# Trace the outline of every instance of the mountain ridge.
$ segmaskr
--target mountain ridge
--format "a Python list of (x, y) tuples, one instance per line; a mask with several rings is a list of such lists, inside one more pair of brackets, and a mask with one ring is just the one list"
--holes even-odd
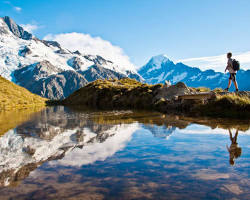
[(20, 26), (15, 23), (10, 17), (4, 17), (0, 19), (0, 73), (2, 76), (15, 83), (26, 88), (34, 93), (50, 99), (63, 99), (81, 87), (85, 85), (90, 81), (96, 80), (96, 78), (103, 79), (126, 77), (132, 77), (141, 81), (143, 80), (136, 70), (126, 70), (125, 66), (120, 66), (98, 55), (92, 55), (82, 54), (78, 51), (73, 52), (63, 47), (56, 41), (51, 41), (41, 40), (26, 31)]
[[(173, 85), (180, 81), (186, 84), (191, 87), (207, 87), (211, 89), (214, 89), (218, 87), (226, 87), (228, 82), (228, 74), (220, 73), (222, 72), (217, 72), (211, 69), (203, 71), (196, 67), (191, 67), (180, 62), (176, 63), (176, 64), (164, 55), (158, 55), (160, 56), (155, 56), (150, 59), (147, 64), (146, 64), (139, 69), (138, 72), (145, 80), (148, 84), (164, 83), (166, 81), (170, 81)], [(250, 76), (250, 70), (239, 70), (237, 74), (237, 80), (239, 84), (240, 90), (250, 90), (250, 85), (249, 81), (247, 81)]]

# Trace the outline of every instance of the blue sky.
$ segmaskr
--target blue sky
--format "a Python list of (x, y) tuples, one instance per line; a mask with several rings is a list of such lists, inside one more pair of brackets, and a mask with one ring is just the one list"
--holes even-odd
[[(250, 16), (250, 0), (211, 0), (207, 1), (199, 0), (93, 0), (12, 0), (10, 1), (0, 0), (0, 16), (9, 15), (19, 24), (31, 24), (35, 25), (34, 34), (40, 38), (42, 38), (50, 34), (54, 35), (75, 32), (80, 33), (89, 34), (93, 37), (99, 37), (121, 48), (134, 64), (141, 66), (147, 62), (151, 56), (161, 54), (165, 54), (174, 61), (185, 60), (191, 64), (196, 62), (193, 58), (202, 57), (201, 62), (210, 62), (203, 57), (207, 57), (222, 55), (229, 51), (239, 54), (250, 52), (250, 26), (249, 22)], [(250, 54), (247, 53), (244, 59), (248, 58)], [(245, 67), (249, 69), (250, 65)]]

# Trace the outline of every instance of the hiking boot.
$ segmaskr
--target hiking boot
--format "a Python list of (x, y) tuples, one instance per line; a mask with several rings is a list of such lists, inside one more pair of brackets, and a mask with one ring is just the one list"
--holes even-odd
[(239, 92), (239, 89), (236, 89), (235, 92)]
[(228, 89), (230, 88), (227, 88), (223, 90), (227, 91), (230, 90)]

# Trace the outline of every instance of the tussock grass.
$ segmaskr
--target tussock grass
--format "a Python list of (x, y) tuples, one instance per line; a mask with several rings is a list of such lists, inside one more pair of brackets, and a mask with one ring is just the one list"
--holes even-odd
[(212, 91), (217, 92), (222, 92), (225, 91), (221, 88), (216, 88)]
[(247, 96), (240, 96), (234, 93), (230, 93), (230, 94), (221, 95), (217, 95), (216, 97), (216, 101), (218, 102), (225, 103), (228, 105), (233, 104), (233, 105), (244, 106), (250, 105), (250, 98)]
[(197, 87), (199, 88), (195, 88), (196, 92), (209, 92), (212, 91), (208, 88), (204, 87)]
[(7, 80), (0, 76), (0, 110), (19, 109), (37, 106), (44, 106), (46, 103), (47, 99), (41, 97), (37, 95), (33, 94), (26, 89), (15, 84)]
[(211, 116), (219, 117), (240, 118), (245, 118), (249, 119), (250, 117), (250, 97), (247, 95), (241, 95), (233, 93), (231, 93), (222, 95), (217, 94), (215, 100), (212, 101), (204, 105), (200, 106), (198, 111), (204, 115)]
[(102, 109), (125, 108), (131, 108), (142, 109), (152, 107), (152, 102), (154, 91), (163, 86), (162, 84), (152, 85), (142, 83), (135, 80), (135, 79), (124, 78), (119, 80), (116, 79), (112, 80), (97, 80), (88, 84), (84, 87), (78, 90), (62, 101), (62, 104), (71, 106), (76, 105), (86, 106), (86, 107)]

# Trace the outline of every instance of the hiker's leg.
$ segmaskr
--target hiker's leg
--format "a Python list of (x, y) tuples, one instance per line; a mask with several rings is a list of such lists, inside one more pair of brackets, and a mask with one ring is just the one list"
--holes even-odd
[(234, 82), (234, 87), (235, 85), (236, 90), (238, 90), (238, 85), (236, 80), (232, 81)]
[(228, 86), (227, 88), (229, 89), (231, 85), (231, 79), (229, 79)]
[(229, 130), (230, 139), (232, 142), (233, 139), (231, 129), (227, 129)]
[(237, 127), (235, 135), (236, 139), (237, 142), (238, 132), (239, 131)]

